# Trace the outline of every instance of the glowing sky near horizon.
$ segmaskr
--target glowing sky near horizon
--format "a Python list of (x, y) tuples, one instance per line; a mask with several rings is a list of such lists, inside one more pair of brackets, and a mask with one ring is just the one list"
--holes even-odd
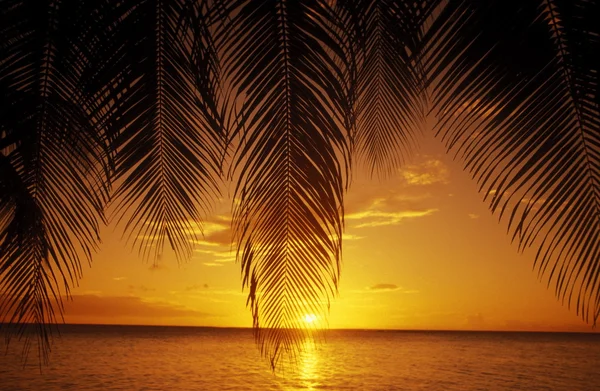
[[(335, 328), (449, 329), (592, 331), (576, 314), (557, 301), (552, 288), (539, 281), (532, 267), (535, 248), (519, 255), (506, 232), (506, 225), (490, 213), (476, 184), (444, 150), (440, 142), (428, 136), (410, 161), (387, 180), (370, 179), (359, 170), (355, 170), (351, 188), (346, 198), (346, 228), (343, 247), (343, 265), (338, 298), (332, 302), (328, 325)], [(71, 323), (148, 324), (251, 327), (251, 313), (245, 306), (247, 292), (242, 292), (240, 269), (230, 245), (229, 217), (231, 201), (226, 187), (223, 200), (205, 226), (206, 238), (198, 243), (193, 258), (188, 262), (179, 265), (168, 249), (157, 265), (144, 263), (121, 238), (121, 231), (110, 226), (103, 230), (101, 251), (95, 255), (92, 269), (84, 269), (84, 277), (73, 291), (73, 301), (66, 304), (65, 320)]]

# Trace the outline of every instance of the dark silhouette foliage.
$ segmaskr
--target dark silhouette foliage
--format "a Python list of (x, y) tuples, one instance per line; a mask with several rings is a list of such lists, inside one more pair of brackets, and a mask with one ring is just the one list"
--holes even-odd
[[(158, 259), (166, 244), (183, 260), (191, 255), (196, 227), (200, 227), (227, 172), (235, 184), (233, 229), (259, 347), (275, 368), (283, 355), (294, 355), (308, 331), (298, 322), (305, 313), (326, 313), (337, 289), (341, 257), (345, 191), (353, 165), (362, 163), (375, 175), (388, 175), (411, 155), (429, 111), (437, 116), (436, 134), (473, 177), (520, 250), (536, 248), (535, 269), (586, 322), (595, 322), (600, 314), (600, 118), (598, 85), (600, 42), (598, 2), (581, 0), (399, 1), (347, 0), (0, 0), (0, 317), (24, 340), (27, 353), (36, 334), (40, 358), (46, 358), (54, 325), (62, 314), (61, 298), (81, 276), (81, 262), (90, 262), (99, 242), (99, 228), (109, 220), (120, 222), (126, 237), (144, 258)], [(107, 219), (103, 213), (110, 204), (116, 212)]]

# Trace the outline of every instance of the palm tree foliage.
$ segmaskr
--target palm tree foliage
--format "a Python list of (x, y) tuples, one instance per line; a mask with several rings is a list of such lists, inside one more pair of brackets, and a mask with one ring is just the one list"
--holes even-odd
[(503, 1), (480, 2), (449, 2), (431, 29), (424, 55), (429, 57), (429, 74), (444, 74), (434, 93), (439, 118), (438, 131), (448, 147), (456, 152), (490, 199), (490, 208), (506, 218), (508, 227), (521, 250), (534, 244), (537, 248), (536, 266), (540, 276), (545, 276), (549, 284), (554, 284), (557, 296), (569, 304), (574, 303), (577, 311), (587, 321), (597, 321), (600, 309), (600, 121), (598, 83), (599, 62), (595, 54), (600, 48), (597, 23), (592, 20), (599, 9), (598, 3), (590, 1), (551, 1), (539, 2)]
[[(81, 259), (91, 260), (91, 251), (97, 247), (99, 225), (104, 220), (103, 208), (108, 196), (108, 149), (98, 123), (88, 114), (94, 110), (95, 100), (80, 85), (90, 43), (85, 41), (88, 28), (80, 17), (79, 7), (59, 8), (54, 3), (25, 2), (3, 2), (1, 21), (3, 35), (0, 78), (2, 92), (1, 159), (1, 223), (0, 270), (2, 274), (2, 313), (13, 323), (20, 322), (17, 331), (20, 335), (26, 334), (29, 327), (38, 328), (40, 352), (44, 358), (51, 331), (46, 325), (56, 321), (54, 300), (59, 298), (61, 286), (67, 290), (81, 275)], [(70, 34), (74, 31), (82, 31), (81, 35)]]
[(333, 50), (341, 45), (332, 31), (338, 22), (334, 10), (325, 3), (313, 2), (249, 1), (235, 4), (230, 28), (226, 28), (224, 66), (236, 92), (245, 96), (240, 109), (243, 128), (234, 130), (233, 137), (243, 131), (243, 141), (239, 143), (234, 156), (234, 171), (239, 171), (238, 184), (234, 196), (240, 200), (234, 211), (234, 235), (239, 246), (244, 284), (250, 286), (249, 300), (256, 328), (265, 323), (268, 328), (257, 334), (260, 345), (275, 367), (280, 351), (293, 352), (303, 331), (302, 314), (325, 312), (324, 305), (335, 292), (339, 272), (345, 168), (349, 159), (349, 142), (344, 124), (350, 111), (344, 83), (347, 71), (338, 64), (347, 64), (346, 52)]
[(357, 78), (357, 99), (356, 103), (357, 123), (356, 141), (359, 155), (366, 163), (372, 174), (389, 175), (404, 162), (416, 144), (417, 133), (425, 119), (425, 103), (419, 66), (413, 59), (420, 42), (422, 27), (433, 4), (387, 1), (363, 1), (356, 3), (354, 12), (359, 11), (361, 16), (357, 24), (359, 37), (363, 42), (364, 48), (361, 52)]
[(191, 254), (192, 244), (218, 188), (223, 171), (235, 179), (233, 230), (259, 346), (275, 367), (283, 355), (294, 353), (307, 332), (299, 322), (304, 313), (325, 314), (336, 291), (340, 272), (344, 193), (356, 158), (375, 174), (387, 175), (403, 163), (415, 147), (428, 108), (438, 117), (436, 132), (478, 183), (520, 249), (537, 248), (535, 265), (540, 275), (555, 287), (557, 296), (575, 307), (584, 320), (595, 322), (600, 314), (600, 118), (598, 85), (600, 40), (597, 2), (580, 0), (449, 0), (445, 1), (189, 0), (1, 0), (0, 85), (2, 100), (0, 107), (0, 313), (30, 348), (29, 328), (34, 329), (41, 358), (48, 352), (52, 325), (62, 313), (61, 298), (81, 276), (81, 262), (92, 260), (107, 205), (114, 205), (112, 219), (123, 223), (124, 234), (145, 258), (159, 259), (166, 244), (183, 260)]

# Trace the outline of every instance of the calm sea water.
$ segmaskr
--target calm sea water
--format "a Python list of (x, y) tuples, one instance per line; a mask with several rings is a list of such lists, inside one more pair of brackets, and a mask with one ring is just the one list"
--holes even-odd
[(16, 350), (0, 356), (0, 390), (257, 390), (435, 390), (452, 391), (489, 390), (544, 390), (585, 391), (600, 390), (600, 334), (514, 333), (458, 332), (329, 331), (326, 344), (316, 345), (308, 344), (295, 372), (288, 370), (284, 375), (271, 373), (266, 361), (260, 358), (250, 330), (197, 328), (113, 326), (65, 326), (52, 352), (50, 365), (40, 374), (35, 361), (23, 369)]

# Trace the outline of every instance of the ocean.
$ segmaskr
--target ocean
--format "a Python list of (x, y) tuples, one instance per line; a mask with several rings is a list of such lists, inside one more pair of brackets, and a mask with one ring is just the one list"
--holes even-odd
[(326, 333), (326, 342), (315, 345), (307, 343), (295, 369), (288, 368), (282, 373), (273, 373), (265, 359), (261, 358), (250, 330), (182, 327), (117, 326), (79, 326), (62, 326), (61, 337), (56, 340), (48, 365), (41, 374), (34, 358), (23, 368), (17, 348), (12, 346), (5, 355), (0, 355), (0, 390), (103, 390), (247, 390), (251, 391), (282, 390), (398, 390), (487, 391), (516, 390), (589, 391), (600, 390), (600, 334), (485, 332), (382, 331), (332, 330)]

